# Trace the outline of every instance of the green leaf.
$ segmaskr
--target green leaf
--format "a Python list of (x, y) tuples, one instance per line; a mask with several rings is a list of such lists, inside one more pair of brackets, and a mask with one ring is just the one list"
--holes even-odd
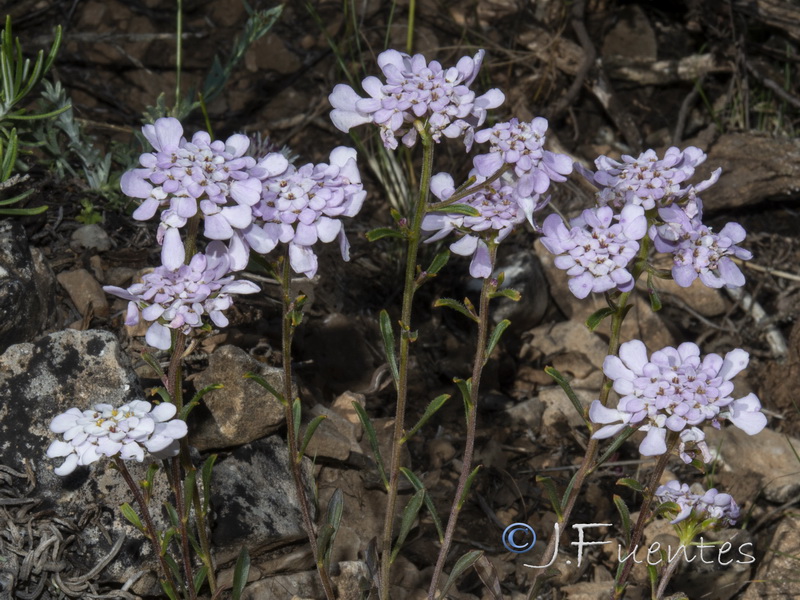
[(613, 498), (614, 503), (620, 515), (621, 519), (622, 528), (625, 538), (625, 543), (626, 547), (630, 545), (632, 526), (630, 512), (627, 506), (621, 497), (615, 494)]
[(381, 455), (376, 433), (370, 420), (363, 407), (355, 400), (352, 404), (357, 413), (366, 434), (372, 450), (380, 476), (387, 490), (389, 487), (389, 482), (386, 473)]
[(32, 216), (40, 214), (44, 212), (48, 209), (48, 206), (42, 206), (34, 208), (20, 208), (0, 209), (0, 215), (11, 216)]
[(192, 409), (197, 406), (205, 395), (214, 390), (223, 389), (223, 384), (211, 384), (196, 392), (191, 401), (184, 406), (177, 418), (185, 421)]
[(477, 217), (480, 216), (480, 212), (470, 205), (457, 203), (437, 208), (430, 209), (428, 212), (434, 212), (452, 214), (458, 214)]
[(486, 356), (484, 362), (485, 365), (504, 332), (511, 324), (510, 320), (504, 319), (495, 326), (490, 336), (486, 350)]
[(445, 598), (449, 590), (463, 574), (468, 569), (483, 556), (483, 551), (475, 550), (468, 552), (455, 563), (446, 582), (441, 591), (438, 597), (441, 598)]
[(154, 478), (156, 473), (159, 469), (159, 464), (154, 462), (150, 464), (146, 472), (145, 479), (139, 483), (143, 489), (144, 494), (146, 502), (149, 502), (152, 493), (154, 482)]
[(677, 503), (673, 502), (665, 502), (656, 507), (653, 513), (653, 517), (665, 515), (676, 515), (680, 513), (681, 507)]
[(444, 248), (436, 254), (426, 272), (431, 275), (435, 275), (445, 266), (449, 259), (450, 255), (450, 251), (446, 248)]
[(596, 464), (595, 469), (604, 463), (627, 439), (637, 431), (637, 428), (626, 427), (613, 441), (611, 444), (599, 458)]
[(326, 555), (331, 548), (336, 531), (334, 527), (329, 523), (324, 523), (319, 529), (317, 533), (317, 554), (319, 562), (319, 566), (324, 566)]
[(141, 353), (141, 358), (152, 368), (159, 378), (163, 378), (166, 376), (165, 373), (159, 364), (152, 355), (146, 352)]
[(164, 504), (170, 523), (176, 528), (180, 529), (181, 525), (176, 509), (172, 505), (166, 502)]
[(637, 492), (642, 493), (644, 492), (644, 488), (637, 480), (630, 478), (621, 478), (617, 480), (616, 484), (630, 488)]
[[(433, 521), (438, 533), (440, 543), (442, 543), (444, 539), (444, 531), (434, 503), (430, 495), (426, 493), (425, 496), (425, 505), (431, 515)], [(425, 489), (422, 481), (409, 469), (401, 466), (400, 471), (414, 487), (416, 491)]]
[(197, 472), (193, 467), (186, 475), (184, 481), (184, 506), (183, 513), (185, 522), (188, 522), (190, 512), (193, 501), (196, 488), (196, 478)]
[(401, 232), (395, 229), (389, 228), (378, 228), (371, 230), (366, 233), (366, 239), (371, 242), (388, 237), (397, 238), (405, 238), (406, 236)]
[(432, 417), (451, 396), (448, 394), (442, 394), (429, 403), (424, 413), (420, 419), (411, 430), (410, 430), (401, 438), (400, 443), (405, 443)]
[(251, 372), (249, 372), (244, 375), (245, 378), (251, 379), (263, 387), (271, 394), (277, 399), (285, 406), (288, 404), (286, 400), (283, 395), (274, 388), (271, 384), (258, 374)]
[(423, 504), (426, 493), (425, 489), (420, 489), (412, 497), (404, 509), (396, 543), (391, 555), (390, 562), (394, 561), (402, 546), (416, 519), (420, 509)]
[(198, 594), (207, 577), (208, 571), (208, 567), (204, 565), (198, 569), (193, 578), (193, 582), (195, 593)]
[(147, 535), (146, 529), (140, 519), (138, 515), (129, 503), (124, 503), (120, 506), (120, 510), (123, 516), (135, 527), (140, 531)]
[(462, 508), (467, 498), (474, 480), (478, 472), (482, 467), (481, 465), (477, 465), (472, 471), (466, 480), (465, 485), (460, 498), (457, 505), (459, 510)]
[(648, 272), (647, 278), (648, 294), (649, 299), (651, 308), (654, 312), (661, 311), (662, 305), (660, 298), (656, 289), (653, 285), (652, 277), (652, 273)]
[(399, 372), (395, 350), (395, 339), (390, 318), (386, 310), (382, 310), (379, 316), (379, 324), (384, 346), (384, 349), (392, 376), (396, 387), (399, 381)]
[(163, 402), (167, 403), (171, 403), (172, 399), (165, 387), (158, 387), (154, 388), (154, 392), (158, 394)]
[(461, 393), (465, 409), (466, 420), (469, 421), (469, 415), (473, 407), (471, 396), (471, 379), (467, 380), (466, 381), (458, 378), (454, 378), (454, 382)]
[(576, 471), (573, 476), (570, 480), (566, 488), (562, 497), (561, 506), (561, 510), (564, 511), (567, 505), (571, 494), (575, 484), (578, 478), (579, 471)]
[(595, 331), (604, 319), (614, 314), (616, 310), (610, 307), (605, 307), (598, 310), (588, 317), (586, 321), (586, 325), (590, 331)]
[(184, 588), (182, 580), (182, 573), (177, 563), (172, 556), (167, 553), (163, 555), (163, 558), (173, 576), (174, 580), (179, 584), (181, 591)]
[(479, 321), (478, 317), (474, 312), (469, 310), (465, 305), (457, 300), (450, 298), (440, 298), (435, 301), (434, 306), (437, 307), (448, 307), (465, 316), (476, 323)]
[(177, 533), (177, 529), (174, 527), (170, 527), (164, 531), (161, 537), (160, 546), (160, 551), (161, 555), (166, 554), (170, 543)]
[[(295, 444), (299, 437), (299, 431), (301, 423), (302, 413), (302, 407), (301, 402), (299, 397), (293, 401), (292, 406), (292, 415), (293, 423)], [(302, 458), (302, 452), (297, 458), (298, 460)]]
[(240, 551), (235, 565), (231, 595), (232, 600), (240, 600), (242, 592), (243, 592), (247, 582), (250, 568), (250, 557), (247, 549), (244, 545)]
[(201, 469), (201, 479), (203, 487), (202, 494), (203, 492), (203, 510), (207, 515), (210, 504), (211, 492), (211, 478), (214, 464), (218, 456), (217, 454), (212, 454), (205, 461)]
[(583, 404), (572, 389), (570, 384), (567, 380), (558, 370), (551, 366), (547, 366), (544, 370), (563, 390), (571, 402), (576, 411), (587, 426), (591, 428), (591, 424), (585, 414), (585, 409)]
[(656, 597), (657, 589), (659, 578), (658, 570), (657, 565), (647, 564), (647, 568), (649, 580), (651, 588), (652, 597)]
[(521, 293), (515, 289), (511, 288), (503, 288), (489, 294), (490, 298), (504, 297), (509, 299), (517, 303), (521, 298)]
[(327, 417), (326, 415), (318, 415), (307, 426), (299, 451), (297, 459), (299, 461), (304, 453), (316, 430), (319, 426)]
[(536, 482), (541, 484), (544, 488), (547, 495), (551, 503), (553, 509), (560, 523), (563, 516), (561, 501), (559, 499), (554, 483), (551, 478), (544, 476), (536, 476)]
[(162, 580), (160, 581), (162, 589), (166, 595), (170, 600), (178, 600), (178, 596), (171, 583), (166, 580)]

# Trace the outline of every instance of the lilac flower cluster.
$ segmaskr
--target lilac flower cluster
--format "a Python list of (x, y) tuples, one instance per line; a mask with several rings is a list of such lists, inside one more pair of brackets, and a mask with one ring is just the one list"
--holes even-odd
[(442, 136), (456, 138), (463, 136), (468, 150), (471, 146), (474, 128), (482, 125), (486, 118), (487, 110), (498, 107), (505, 100), (504, 95), (499, 89), (493, 89), (478, 97), (468, 88), (478, 75), (485, 51), (481, 50), (472, 57), (461, 57), (456, 66), (445, 69), (436, 61), (428, 62), (421, 53), (413, 56), (390, 49), (381, 53), (376, 59), (385, 79), (385, 83), (373, 75), (364, 79), (361, 86), (369, 97), (362, 99), (350, 85), (337, 84), (328, 98), (332, 106), (331, 119), (336, 127), (345, 132), (361, 124), (374, 123), (380, 127), (383, 144), (390, 149), (397, 149), (397, 136), (408, 147), (415, 146), (417, 135), (414, 121), (423, 121), (433, 139), (438, 142)]
[(137, 283), (126, 289), (113, 286), (104, 286), (106, 292), (130, 301), (125, 323), (132, 326), (138, 324), (140, 317), (152, 323), (145, 335), (148, 345), (165, 350), (171, 347), (170, 329), (180, 330), (187, 334), (203, 325), (202, 317), (207, 314), (216, 326), (225, 327), (229, 321), (222, 312), (232, 305), (232, 294), (248, 294), (258, 292), (260, 288), (252, 282), (234, 279), (229, 273), (229, 257), (222, 242), (213, 242), (208, 245), (206, 253), (196, 253), (188, 265), (182, 265), (174, 270), (162, 266), (143, 276), (141, 283)]
[(587, 297), (591, 292), (598, 293), (617, 288), (623, 291), (631, 291), (635, 282), (627, 267), (639, 250), (639, 242), (647, 232), (647, 220), (640, 205), (626, 205), (618, 215), (608, 206), (584, 210), (582, 215), (570, 221), (571, 228), (567, 228), (558, 215), (550, 215), (544, 220), (542, 243), (556, 257), (554, 263), (556, 267), (565, 270), (571, 278), (568, 285), (573, 294), (580, 299)]
[[(695, 147), (689, 147), (682, 151), (672, 146), (661, 159), (651, 149), (637, 157), (623, 156), (621, 162), (602, 155), (595, 162), (598, 172), (590, 172), (579, 165), (575, 166), (598, 190), (595, 197), (597, 203), (596, 214), (605, 209), (603, 222), (610, 223), (608, 210), (621, 222), (625, 211), (636, 206), (647, 218), (647, 233), (657, 251), (672, 254), (672, 276), (678, 285), (688, 287), (696, 278), (711, 288), (744, 286), (744, 277), (733, 259), (748, 260), (753, 255), (737, 245), (745, 239), (745, 230), (737, 223), (728, 223), (718, 234), (702, 223), (702, 202), (698, 195), (718, 180), (721, 169), (714, 171), (708, 179), (696, 185), (686, 183), (694, 174), (697, 166), (705, 161), (707, 155)], [(586, 217), (571, 221), (569, 228), (550, 217), (543, 242), (550, 251), (557, 255), (557, 265), (568, 270), (571, 279), (570, 288), (577, 297), (582, 298), (590, 293), (616, 289), (629, 292), (634, 282), (625, 275), (629, 273), (629, 260), (634, 258), (633, 244), (625, 245), (625, 252), (619, 253), (620, 248), (612, 243), (606, 247), (606, 239), (564, 246), (564, 239), (584, 240), (595, 235), (595, 227), (585, 227)], [(613, 264), (622, 284), (609, 285), (608, 260), (603, 260), (594, 268), (589, 267), (597, 261), (598, 247), (614, 257)], [(575, 269), (573, 262), (584, 267)]]
[(47, 451), (47, 456), (53, 458), (65, 457), (64, 463), (53, 471), (59, 476), (70, 475), (79, 465), (88, 465), (104, 457), (118, 456), (124, 460), (143, 461), (145, 450), (160, 459), (176, 456), (179, 451), (179, 440), (188, 434), (186, 423), (179, 419), (173, 419), (176, 413), (175, 404), (161, 403), (153, 408), (149, 402), (137, 400), (116, 408), (106, 403), (95, 404), (92, 409), (82, 411), (77, 408), (71, 408), (64, 413), (55, 417), (49, 427), (54, 433), (63, 434), (64, 441), (54, 439)]
[(762, 412), (759, 399), (752, 393), (736, 400), (731, 396), (734, 386), (731, 379), (748, 365), (749, 354), (741, 349), (730, 351), (724, 358), (714, 353), (701, 358), (698, 346), (692, 343), (681, 344), (678, 348), (666, 347), (654, 353), (648, 358), (646, 346), (640, 341), (634, 340), (621, 344), (618, 356), (607, 356), (603, 366), (604, 373), (613, 381), (613, 387), (621, 396), (616, 408), (604, 407), (597, 399), (590, 405), (589, 415), (591, 422), (602, 425), (594, 434), (592, 438), (604, 439), (614, 435), (626, 426), (636, 427), (647, 433), (638, 450), (645, 456), (661, 455), (667, 451), (667, 431), (679, 433), (679, 455), (688, 464), (697, 452), (707, 464), (711, 459), (700, 424), (708, 423), (719, 429), (721, 421), (726, 419), (750, 435), (758, 433), (766, 426), (767, 420)]
[[(520, 123), (516, 117), (507, 122), (498, 124), (491, 128), (480, 131), (475, 134), (475, 141), (479, 143), (490, 142), (490, 153), (475, 156), (474, 165), (478, 173), (488, 178), (505, 164), (513, 165), (515, 173), (519, 179), (517, 185), (519, 197), (529, 197), (535, 194), (546, 194), (551, 182), (562, 182), (567, 180), (564, 176), (572, 172), (572, 162), (568, 156), (554, 153), (543, 149), (548, 123), (546, 119), (538, 117), (529, 122)], [(532, 215), (525, 213), (530, 221)]]
[(701, 522), (711, 518), (719, 524), (725, 527), (735, 525), (740, 515), (740, 508), (730, 494), (718, 492), (714, 487), (702, 493), (693, 493), (687, 484), (672, 480), (656, 489), (655, 496), (660, 503), (671, 502), (678, 504), (680, 509), (678, 515), (671, 521), (672, 525), (683, 521), (691, 516), (697, 521)]
[[(449, 246), (451, 251), (462, 256), (472, 256), (470, 267), (471, 277), (484, 278), (491, 276), (492, 268), (487, 242), (497, 244), (510, 234), (514, 227), (525, 220), (525, 213), (519, 201), (517, 188), (507, 183), (497, 179), (488, 186), (463, 199), (461, 203), (476, 209), (480, 215), (474, 216), (452, 213), (430, 213), (425, 216), (421, 227), (423, 231), (437, 231), (425, 241), (429, 243), (442, 239), (455, 230), (463, 236)], [(446, 200), (455, 193), (454, 180), (448, 173), (439, 173), (431, 179), (431, 192), (442, 201)], [(478, 185), (487, 179), (474, 173)]]

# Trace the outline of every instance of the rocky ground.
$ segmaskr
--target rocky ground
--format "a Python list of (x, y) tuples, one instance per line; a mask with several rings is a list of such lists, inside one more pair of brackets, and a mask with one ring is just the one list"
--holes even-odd
[[(795, 394), (800, 378), (800, 215), (796, 206), (800, 189), (800, 95), (797, 90), (800, 11), (782, 0), (654, 2), (478, 0), (470, 3), (418, 0), (414, 25), (415, 50), (446, 65), (479, 46), (488, 51), (480, 86), (502, 88), (507, 97), (500, 116), (548, 116), (550, 146), (589, 166), (595, 157), (694, 144), (709, 153), (697, 179), (722, 166), (723, 176), (703, 197), (714, 226), (737, 220), (749, 231), (745, 246), (754, 253), (745, 288), (737, 293), (659, 283), (664, 309), (653, 315), (643, 292), (626, 322), (623, 339), (643, 338), (652, 349), (695, 340), (707, 354), (742, 347), (752, 355), (749, 369), (737, 379), (737, 391), (758, 393), (769, 419), (769, 428), (752, 439), (731, 428), (708, 434), (719, 457), (705, 477), (676, 463), (671, 474), (731, 492), (743, 508), (742, 528), (718, 533), (720, 539), (752, 540), (756, 562), (724, 566), (691, 563), (678, 572), (673, 587), (693, 598), (800, 598), (797, 565), (800, 558), (800, 411)], [(105, 190), (92, 191), (80, 176), (59, 178), (52, 158), (41, 152), (24, 157), (30, 166), (31, 205), (48, 204), (50, 210), (39, 216), (0, 222), (0, 556), (0, 598), (135, 598), (154, 594), (149, 548), (116, 510), (128, 497), (117, 473), (101, 465), (59, 479), (43, 453), (50, 441), (49, 418), (70, 407), (140, 397), (159, 382), (141, 356), (144, 331), (123, 326), (125, 303), (104, 295), (101, 285), (128, 286), (141, 270), (159, 264), (152, 226), (130, 219), (131, 205), (114, 190), (114, 175)], [(555, 520), (537, 474), (566, 485), (587, 444), (580, 417), (542, 369), (551, 364), (568, 376), (582, 401), (592, 401), (600, 384), (607, 332), (590, 333), (582, 323), (604, 300), (577, 301), (547, 254), (528, 232), (508, 239), (500, 259), (524, 294), (521, 305), (497, 307), (514, 324), (486, 369), (475, 460), (484, 466), (461, 518), (454, 558), (473, 548), (484, 550), (498, 574), (504, 598), (523, 599), (535, 554), (512, 555), (501, 544), (501, 532), (511, 522), (529, 522), (545, 540)], [(306, 455), (323, 508), (336, 488), (344, 492), (345, 509), (334, 558), (340, 597), (354, 599), (366, 572), (362, 550), (382, 530), (384, 498), (352, 401), (363, 404), (383, 441), (388, 439), (395, 406), (378, 337), (378, 311), (400, 312), (401, 250), (390, 242), (367, 243), (362, 233), (390, 223), (388, 194), (373, 171), (362, 165), (368, 202), (348, 230), (353, 248), (349, 265), (327, 250), (317, 279), (296, 282), (310, 298), (293, 357), (305, 415), (328, 415)], [(263, 389), (239, 376), (250, 370), (280, 381), (279, 297), (276, 285), (253, 273), (265, 293), (237, 302), (230, 327), (201, 341), (186, 357), (187, 391), (223, 383), (192, 416), (190, 439), (199, 459), (214, 451), (220, 455), (213, 486), (214, 542), (223, 581), (243, 543), (254, 559), (246, 599), (321, 598), (286, 462), (282, 408)], [(323, 161), (334, 146), (351, 142), (329, 123), (327, 96), (335, 83), (377, 72), (372, 57), (386, 46), (404, 48), (408, 23), (408, 0), (318, 1), (288, 3), (272, 32), (249, 48), (222, 94), (208, 105), (209, 119), (220, 136), (237, 131), (266, 136), (277, 146), (287, 145), (304, 161)], [(51, 76), (66, 87), (87, 140), (122, 161), (145, 110), (163, 92), (170, 104), (175, 86), (175, 6), (155, 0), (11, 1), (6, 6), (26, 49), (47, 45), (54, 25), (64, 26), (64, 43)], [(420, 416), (430, 398), (453, 391), (452, 378), (469, 376), (474, 331), (432, 304), (436, 297), (472, 294), (465, 261), (453, 261), (434, 283), (422, 290), (416, 315), (421, 342), (414, 347), (410, 419)], [(424, 480), (443, 516), (454, 493), (464, 442), (462, 406), (453, 400), (411, 442), (406, 460)], [(216, 52), (227, 53), (248, 15), (242, 1), (185, 1), (183, 90), (202, 82)], [(619, 518), (611, 500), (619, 477), (645, 478), (654, 463), (640, 459), (632, 442), (589, 480), (573, 521), (614, 523), (606, 539), (616, 539)], [(593, 550), (580, 566), (565, 562), (573, 549), (564, 541), (560, 576), (547, 582), (547, 596), (578, 600), (607, 597), (616, 563), (616, 545)], [(434, 525), (423, 515), (398, 559), (392, 599), (423, 598), (438, 550)], [(590, 204), (591, 191), (576, 177), (554, 192), (553, 204), (568, 215)], [(454, 599), (492, 598), (472, 571), (459, 583)], [(470, 162), (444, 151), (436, 167), (464, 174)], [(629, 598), (646, 597), (646, 572), (637, 566)], [(671, 533), (656, 522), (647, 529), (646, 544)], [(204, 127), (198, 111), (185, 124), (188, 132)], [(115, 178), (131, 165), (113, 163)], [(256, 0), (254, 10), (272, 6)]]

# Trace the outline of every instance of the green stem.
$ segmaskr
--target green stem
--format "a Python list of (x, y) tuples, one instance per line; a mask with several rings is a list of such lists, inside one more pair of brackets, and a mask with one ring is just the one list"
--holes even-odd
[[(654, 496), (673, 449), (679, 438), (677, 432), (670, 432), (666, 451), (660, 456), (643, 495), (643, 504), (636, 524), (632, 534), (628, 550), (635, 551), (642, 537), (645, 524), (652, 514), (651, 507)], [(612, 600), (618, 600), (624, 593), (624, 588), (634, 563), (633, 559), (625, 562), (625, 564), (621, 573), (615, 584), (611, 597)]]
[(197, 596), (193, 582), (193, 571), (191, 563), (191, 558), (187, 525), (188, 523), (188, 515), (184, 514), (184, 504), (182, 484), (180, 462), (179, 457), (176, 457), (171, 460), (172, 474), (171, 480), (175, 499), (175, 508), (177, 512), (180, 531), (182, 565), (184, 570), (185, 584), (190, 600), (195, 600)]
[(133, 494), (136, 501), (140, 508), (141, 513), (147, 533), (146, 535), (151, 542), (165, 581), (177, 593), (178, 589), (169, 567), (166, 562), (161, 552), (159, 540), (159, 535), (154, 523), (146, 501), (139, 487), (133, 479), (123, 460), (118, 457), (114, 457), (114, 462), (126, 483)]
[(409, 11), (407, 31), (407, 38), (406, 42), (407, 50), (406, 50), (409, 55), (412, 53), (413, 45), (414, 28), (415, 20), (416, 4), (416, 0), (410, 0), (409, 5)]
[(176, 38), (176, 77), (175, 100), (175, 107), (178, 107), (181, 101), (181, 83), (182, 61), (182, 47), (183, 21), (182, 0), (177, 0)]
[(418, 199), (414, 209), (412, 221), (407, 234), (408, 245), (401, 316), (399, 371), (397, 386), (397, 401), (389, 475), (388, 493), (382, 545), (380, 588), (379, 600), (389, 600), (391, 561), (394, 520), (396, 511), (400, 458), (403, 442), (408, 380), (409, 357), (411, 338), (411, 314), (414, 295), (417, 287), (416, 278), (417, 258), (421, 235), (421, 225), (428, 208), (429, 188), (432, 175), (434, 148), (430, 134), (418, 127), (423, 148), (423, 161)]
[[(465, 447), (460, 476), (451, 509), (443, 542), (438, 557), (428, 594), (429, 600), (434, 600), (452, 541), (460, 512), (465, 498), (463, 498), (472, 468), (477, 422), (477, 409), (479, 397), (479, 389), (482, 372), (488, 357), (486, 355), (489, 326), (489, 304), (491, 292), (496, 291), (497, 283), (491, 276), (484, 279), (479, 302), (477, 342), (470, 385), (470, 405), (467, 417), (467, 430)], [(495, 243), (490, 243), (489, 248), (491, 269), (494, 269), (497, 247)]]
[(284, 388), (283, 395), (286, 402), (285, 411), (287, 426), (287, 442), (289, 454), (289, 462), (300, 506), (303, 524), (307, 533), (313, 556), (327, 600), (334, 600), (335, 596), (332, 583), (319, 554), (316, 534), (311, 516), (310, 505), (306, 492), (302, 469), (302, 457), (295, 433), (295, 425), (293, 409), (292, 368), (291, 362), (293, 331), (292, 314), (294, 308), (294, 300), (291, 294), (291, 272), (287, 245), (282, 262), (281, 281), (283, 306), (282, 325), (282, 352)]

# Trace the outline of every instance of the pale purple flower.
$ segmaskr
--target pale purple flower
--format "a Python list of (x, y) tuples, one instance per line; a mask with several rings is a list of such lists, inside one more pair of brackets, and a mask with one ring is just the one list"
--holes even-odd
[(536, 194), (544, 194), (548, 189), (551, 181), (558, 182), (567, 181), (564, 176), (572, 172), (572, 161), (568, 156), (554, 153), (543, 149), (548, 123), (546, 119), (538, 117), (529, 123), (525, 122), (521, 123), (515, 117), (509, 121), (475, 133), (475, 141), (479, 143), (490, 142), (490, 153), (476, 156), (472, 162), (480, 175), (489, 177), (505, 164), (514, 164), (514, 171), (519, 179), (517, 184), (521, 197), (527, 197)]
[(366, 195), (364, 191), (356, 161), (356, 152), (353, 148), (339, 147), (330, 152), (330, 163), (308, 164), (298, 168), (290, 165), (279, 175), (266, 177), (263, 182), (263, 193), (260, 201), (253, 209), (256, 221), (252, 230), (246, 231), (242, 239), (243, 249), (252, 246), (258, 253), (265, 253), (273, 249), (279, 242), (288, 244), (290, 263), (294, 271), (310, 278), (315, 275), (318, 265), (312, 246), (318, 242), (328, 243), (338, 239), (343, 259), (349, 261), (349, 246), (340, 217), (354, 217), (360, 210)]
[(621, 397), (616, 408), (603, 407), (598, 400), (593, 402), (589, 410), (590, 421), (604, 426), (593, 433), (594, 438), (601, 439), (613, 436), (627, 425), (638, 428), (648, 433), (638, 450), (646, 457), (665, 453), (667, 431), (679, 432), (681, 445), (679, 452), (685, 462), (690, 462), (696, 449), (706, 463), (712, 458), (704, 441), (705, 436), (699, 426), (707, 423), (719, 429), (721, 421), (727, 419), (750, 435), (760, 432), (766, 425), (767, 421), (757, 397), (753, 393), (735, 401), (732, 395), (734, 388), (731, 379), (747, 366), (750, 357), (744, 350), (736, 349), (726, 354), (724, 358), (716, 354), (709, 354), (701, 358), (699, 346), (692, 343), (681, 344), (678, 348), (666, 347), (654, 353), (648, 359), (647, 350), (642, 341), (634, 340), (621, 344), (618, 356), (607, 356), (603, 366), (604, 373), (613, 381), (613, 388)]
[(55, 417), (49, 427), (54, 433), (63, 434), (64, 441), (56, 440), (51, 443), (47, 451), (47, 456), (52, 458), (63, 457), (65, 461), (53, 471), (62, 477), (73, 472), (77, 466), (88, 465), (104, 457), (118, 457), (124, 460), (143, 461), (146, 450), (159, 459), (175, 456), (179, 453), (179, 440), (187, 434), (186, 422), (173, 418), (176, 413), (175, 404), (161, 403), (153, 408), (149, 402), (137, 400), (116, 408), (106, 403), (95, 404), (92, 409), (82, 411), (72, 407), (64, 413)]
[(211, 242), (204, 253), (196, 253), (188, 265), (182, 265), (174, 271), (162, 266), (143, 276), (141, 283), (137, 283), (126, 289), (113, 286), (104, 286), (106, 292), (130, 301), (125, 322), (128, 326), (136, 325), (141, 318), (152, 323), (146, 334), (146, 340), (149, 345), (164, 350), (169, 349), (171, 342), (170, 329), (180, 330), (189, 335), (193, 329), (203, 327), (203, 317), (207, 315), (218, 328), (227, 326), (228, 320), (223, 313), (233, 304), (232, 294), (249, 294), (259, 291), (259, 287), (252, 282), (234, 279), (229, 273), (230, 260), (225, 247), (221, 242)]
[(715, 520), (717, 525), (728, 526), (735, 525), (740, 515), (740, 508), (730, 494), (720, 492), (714, 488), (705, 491), (700, 488), (700, 493), (695, 493), (687, 484), (672, 480), (656, 489), (655, 496), (660, 503), (671, 502), (676, 503), (679, 507), (679, 512), (670, 523), (675, 524), (690, 518), (701, 523), (709, 519)]
[(694, 175), (695, 167), (706, 161), (707, 155), (698, 148), (692, 146), (682, 150), (672, 146), (666, 152), (664, 157), (659, 159), (655, 151), (649, 149), (636, 158), (623, 154), (621, 162), (605, 156), (598, 157), (595, 161), (597, 172), (592, 173), (579, 165), (575, 166), (589, 181), (598, 187), (597, 201), (600, 206), (610, 205), (619, 210), (627, 204), (641, 205), (646, 211), (657, 206), (662, 207), (687, 198), (692, 199), (700, 192), (706, 189), (718, 180), (721, 169), (715, 170), (708, 179), (697, 185), (680, 186)]
[[(165, 209), (161, 216), (161, 229), (180, 228), (200, 210), (204, 219), (204, 236), (213, 240), (229, 240), (235, 231), (247, 228), (252, 222), (251, 207), (260, 200), (261, 186), (255, 159), (246, 155), (250, 142), (247, 136), (240, 134), (231, 135), (226, 141), (212, 141), (209, 135), (202, 131), (195, 133), (189, 142), (183, 136), (183, 127), (176, 118), (160, 118), (153, 124), (143, 126), (143, 133), (156, 151), (140, 155), (140, 168), (125, 173), (121, 179), (121, 187), (124, 194), (144, 200), (133, 214), (134, 219), (145, 220), (152, 218), (160, 207)], [(163, 240), (172, 245), (161, 254), (164, 266), (174, 269), (179, 266), (178, 258), (184, 254), (179, 234), (162, 233)]]
[(377, 59), (386, 83), (373, 76), (363, 79), (362, 87), (369, 97), (363, 98), (349, 86), (344, 84), (337, 84), (328, 98), (332, 106), (331, 119), (335, 126), (345, 132), (361, 124), (374, 123), (380, 127), (382, 141), (387, 148), (396, 149), (398, 136), (406, 146), (411, 147), (416, 143), (417, 132), (412, 123), (416, 120), (425, 123), (434, 140), (438, 142), (442, 135), (449, 138), (464, 137), (467, 150), (471, 147), (474, 128), (483, 125), (488, 109), (495, 108), (505, 100), (501, 90), (493, 89), (478, 97), (468, 88), (477, 76), (485, 51), (479, 50), (474, 57), (462, 57), (454, 67), (445, 70), (437, 61), (428, 62), (421, 53), (413, 56), (390, 49), (380, 54)]
[(695, 217), (690, 217), (684, 209), (678, 206), (670, 206), (659, 210), (659, 215), (664, 224), (652, 226), (650, 233), (657, 251), (673, 254), (672, 276), (676, 283), (683, 287), (689, 287), (695, 279), (699, 278), (704, 285), (713, 288), (736, 288), (744, 285), (745, 278), (738, 266), (732, 259), (748, 260), (752, 258), (751, 252), (738, 246), (746, 237), (746, 232), (742, 226), (736, 223), (727, 223), (718, 234), (701, 222), (701, 209), (694, 210)]
[(541, 239), (544, 246), (556, 256), (554, 263), (556, 267), (565, 270), (570, 277), (569, 288), (576, 297), (585, 298), (591, 293), (605, 292), (616, 288), (624, 292), (633, 289), (634, 281), (627, 267), (640, 248), (638, 241), (647, 233), (647, 222), (642, 206), (626, 205), (618, 215), (608, 206), (584, 210), (580, 217), (572, 219), (568, 228), (560, 217), (554, 214), (547, 217), (542, 226), (544, 235)]
[[(436, 233), (427, 239), (426, 244), (442, 239), (454, 231), (461, 234), (460, 239), (450, 245), (450, 250), (456, 254), (464, 256), (472, 256), (469, 273), (476, 278), (485, 278), (491, 275), (492, 269), (487, 241), (496, 245), (507, 237), (515, 227), (525, 220), (525, 213), (516, 188), (508, 183), (499, 179), (491, 183), (489, 189), (479, 191), (460, 200), (459, 204), (467, 205), (477, 210), (480, 214), (475, 216), (453, 213), (431, 212), (424, 217), (421, 227), (423, 231), (435, 231)], [(454, 179), (448, 173), (440, 173), (431, 178), (431, 192), (443, 202), (455, 193)], [(476, 177), (475, 185), (482, 183), (486, 178), (473, 173)]]

